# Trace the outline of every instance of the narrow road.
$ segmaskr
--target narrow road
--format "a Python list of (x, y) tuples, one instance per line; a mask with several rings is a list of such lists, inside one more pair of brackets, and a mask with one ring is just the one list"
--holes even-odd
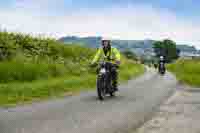
[(129, 133), (136, 128), (142, 125), (146, 121), (151, 118), (154, 111), (156, 107), (157, 107), (173, 93), (175, 89), (177, 84), (175, 79), (172, 75), (168, 73), (164, 76), (159, 75), (153, 69), (148, 69), (146, 73), (142, 76), (134, 80), (131, 80), (126, 84), (120, 86), (120, 90), (116, 97), (112, 98), (108, 97), (103, 103), (99, 101), (96, 96), (96, 92), (90, 92), (84, 93), (79, 96), (74, 96), (63, 99), (59, 99), (55, 101), (51, 101), (39, 103), (35, 103), (31, 105), (9, 109), (0, 109), (0, 133)]

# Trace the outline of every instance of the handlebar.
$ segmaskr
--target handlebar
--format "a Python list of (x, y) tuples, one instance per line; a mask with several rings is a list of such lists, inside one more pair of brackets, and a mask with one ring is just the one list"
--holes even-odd
[[(111, 63), (111, 62), (106, 61), (103, 61), (99, 62), (99, 64), (100, 66), (108, 64), (106, 65), (108, 65), (112, 67), (120, 68), (119, 67), (119, 65)], [(89, 64), (89, 67), (94, 67), (99, 65), (96, 63), (94, 64)]]
[(119, 66), (117, 64), (113, 64), (113, 63), (106, 61), (102, 61), (104, 62), (100, 62), (100, 65), (104, 65), (108, 64), (109, 66), (118, 68)]

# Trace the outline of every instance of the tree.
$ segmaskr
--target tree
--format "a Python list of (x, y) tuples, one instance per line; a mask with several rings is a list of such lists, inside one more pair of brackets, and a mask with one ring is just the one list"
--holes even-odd
[(129, 59), (137, 60), (137, 57), (135, 53), (134, 52), (127, 49), (128, 50), (123, 51), (122, 53)]
[(162, 56), (164, 56), (167, 63), (168, 61), (168, 63), (178, 58), (180, 53), (180, 50), (176, 48), (176, 43), (173, 41), (169, 39), (166, 39), (162, 41), (157, 41), (153, 44), (154, 52), (155, 52), (157, 57)]

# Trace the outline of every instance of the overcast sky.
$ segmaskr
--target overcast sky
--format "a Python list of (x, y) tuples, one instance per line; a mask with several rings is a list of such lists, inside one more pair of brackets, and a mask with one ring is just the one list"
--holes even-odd
[(42, 34), (58, 38), (59, 37), (71, 35), (82, 36), (104, 36), (119, 39), (129, 39), (133, 40), (144, 39), (153, 39), (160, 40), (166, 38), (172, 39), (178, 43), (194, 45), (200, 49), (200, 16), (198, 10), (200, 7), (200, 0), (97, 0), (33, 0), (5, 0), (0, 2), (0, 27), (9, 31), (29, 33), (37, 35)]

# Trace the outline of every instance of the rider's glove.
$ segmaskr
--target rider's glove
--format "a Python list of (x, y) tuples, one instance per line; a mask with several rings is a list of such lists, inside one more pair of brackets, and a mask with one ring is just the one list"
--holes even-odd
[(120, 65), (120, 61), (116, 61), (116, 64), (119, 65)]
[(118, 68), (119, 68), (120, 62), (121, 61), (116, 61), (116, 63), (115, 67)]

